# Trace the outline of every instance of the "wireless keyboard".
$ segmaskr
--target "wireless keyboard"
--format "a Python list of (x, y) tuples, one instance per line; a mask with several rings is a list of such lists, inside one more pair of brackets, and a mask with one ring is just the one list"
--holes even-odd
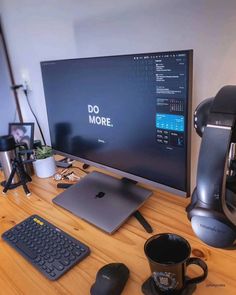
[(44, 275), (51, 280), (56, 280), (73, 266), (89, 255), (90, 251), (88, 247), (40, 217), (36, 215), (31, 216), (9, 230), (2, 234), (2, 238), (11, 246), (23, 256)]

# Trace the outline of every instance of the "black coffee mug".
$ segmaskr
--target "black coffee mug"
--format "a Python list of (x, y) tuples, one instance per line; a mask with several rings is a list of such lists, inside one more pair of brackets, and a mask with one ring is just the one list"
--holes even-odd
[[(146, 255), (148, 259), (153, 278), (155, 282), (157, 289), (165, 293), (171, 294), (172, 291), (178, 291), (182, 289), (189, 284), (196, 284), (201, 282), (206, 279), (208, 272), (207, 266), (205, 262), (198, 258), (190, 258), (191, 250), (190, 243), (182, 237), (178, 235), (170, 233), (164, 233), (153, 236), (147, 240), (144, 246), (144, 250)], [(186, 278), (186, 271), (187, 267), (192, 264), (195, 264), (202, 268), (203, 274), (197, 277), (189, 279), (190, 278)]]

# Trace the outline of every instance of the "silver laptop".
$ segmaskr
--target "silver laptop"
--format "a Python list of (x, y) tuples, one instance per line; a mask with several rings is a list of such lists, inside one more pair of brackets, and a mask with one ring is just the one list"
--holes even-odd
[(84, 177), (76, 184), (72, 186), (62, 193), (53, 199), (53, 202), (106, 232), (111, 234), (119, 228), (127, 219), (131, 215), (144, 203), (147, 198), (151, 196), (152, 192), (136, 185), (99, 172), (92, 172)]

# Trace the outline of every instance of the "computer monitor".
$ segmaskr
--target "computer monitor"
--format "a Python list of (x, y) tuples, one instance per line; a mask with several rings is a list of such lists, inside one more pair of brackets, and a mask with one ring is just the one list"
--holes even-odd
[[(192, 73), (192, 50), (177, 51), (74, 59), (41, 62), (41, 67), (52, 147), (56, 153), (108, 170), (128, 179), (157, 187), (182, 196), (188, 196), (190, 192), (190, 157), (191, 107)], [(105, 174), (97, 173), (88, 176), (54, 200), (58, 204), (73, 212), (77, 203), (87, 203), (84, 208), (74, 213), (96, 225), (102, 227), (113, 218), (114, 210), (122, 210), (118, 215), (124, 219), (123, 212), (130, 206), (126, 202), (138, 195), (137, 188), (141, 190), (134, 207), (124, 214), (130, 214), (142, 204), (150, 195), (150, 191), (126, 182), (113, 178), (107, 179)], [(97, 222), (98, 206), (97, 198), (104, 209), (111, 212), (107, 218), (101, 215), (101, 220)], [(119, 226), (115, 225), (111, 227), (105, 225), (105, 231), (112, 232)], [(111, 200), (109, 194), (116, 195), (116, 200)], [(95, 203), (88, 201), (89, 196), (95, 199)], [(82, 216), (90, 205), (91, 210)], [(81, 199), (81, 193), (86, 197)], [(119, 206), (124, 200), (125, 204)], [(130, 192), (135, 187), (135, 192)], [(98, 214), (104, 215), (104, 211)]]

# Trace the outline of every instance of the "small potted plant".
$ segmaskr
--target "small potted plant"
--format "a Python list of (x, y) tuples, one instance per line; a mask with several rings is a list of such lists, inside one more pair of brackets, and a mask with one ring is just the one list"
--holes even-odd
[(33, 163), (34, 168), (35, 172), (36, 175), (41, 178), (46, 178), (51, 176), (54, 175), (56, 171), (56, 167), (55, 162), (53, 155), (52, 148), (48, 146), (44, 146), (42, 147), (37, 147), (34, 154), (35, 156), (35, 160)]

